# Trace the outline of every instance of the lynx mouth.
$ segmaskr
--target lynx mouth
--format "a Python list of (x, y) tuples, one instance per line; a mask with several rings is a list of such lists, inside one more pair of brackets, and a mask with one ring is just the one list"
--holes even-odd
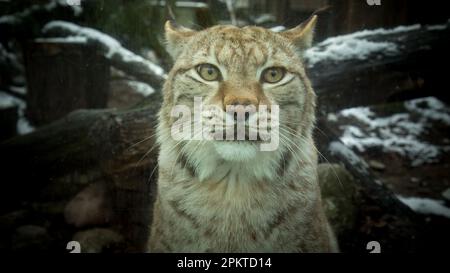
[(218, 130), (212, 129), (210, 133), (214, 141), (232, 142), (239, 143), (258, 143), (265, 142), (269, 140), (268, 136), (270, 135), (270, 128), (264, 134), (259, 131), (250, 131), (254, 130), (246, 125), (243, 132), (239, 132), (235, 125), (231, 132), (227, 131), (227, 128), (223, 128), (222, 130)]

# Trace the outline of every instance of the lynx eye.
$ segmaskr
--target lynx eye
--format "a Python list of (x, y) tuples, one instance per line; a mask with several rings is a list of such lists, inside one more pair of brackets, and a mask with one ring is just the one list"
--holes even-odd
[(202, 78), (207, 81), (215, 81), (219, 80), (221, 75), (219, 69), (215, 66), (211, 64), (201, 64), (197, 66), (196, 69), (198, 73), (201, 77)]
[(280, 81), (284, 78), (285, 74), (285, 69), (281, 67), (271, 67), (266, 69), (265, 69), (262, 74), (262, 81), (269, 83), (276, 83)]

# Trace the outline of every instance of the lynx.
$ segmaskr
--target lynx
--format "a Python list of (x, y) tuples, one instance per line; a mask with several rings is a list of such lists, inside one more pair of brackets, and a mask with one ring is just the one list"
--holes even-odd
[[(281, 32), (276, 32), (256, 26), (237, 27), (221, 25), (198, 31), (177, 26), (168, 21), (165, 26), (167, 49), (174, 60), (174, 64), (163, 87), (164, 99), (159, 115), (157, 139), (160, 146), (157, 195), (153, 210), (153, 219), (148, 247), (149, 252), (336, 252), (337, 245), (324, 213), (317, 178), (317, 154), (312, 137), (312, 132), (315, 120), (315, 95), (302, 63), (302, 54), (311, 45), (317, 16), (313, 16), (297, 27)], [(172, 127), (179, 120), (171, 113), (178, 104), (193, 110), (195, 97), (201, 97), (203, 102), (219, 109), (215, 114), (204, 115), (202, 134), (215, 134), (213, 127), (226, 127), (222, 121), (226, 120), (234, 122), (245, 121), (249, 131), (248, 121), (261, 119), (254, 110), (237, 117), (226, 110), (228, 106), (253, 106), (257, 109), (266, 105), (268, 114), (276, 105), (279, 110), (278, 116), (271, 117), (279, 122), (274, 127), (267, 121), (269, 131), (277, 129), (280, 144), (274, 150), (262, 151), (259, 144), (269, 141), (259, 137), (255, 140), (215, 140), (193, 139), (174, 140)], [(242, 109), (235, 111), (241, 115)]]

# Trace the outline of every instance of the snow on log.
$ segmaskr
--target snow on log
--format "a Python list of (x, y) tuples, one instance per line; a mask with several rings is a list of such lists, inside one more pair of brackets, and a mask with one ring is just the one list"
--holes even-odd
[(445, 97), (448, 101), (448, 95), (439, 87), (447, 85), (446, 80), (447, 76), (444, 70), (435, 69), (436, 61), (449, 58), (450, 36), (450, 21), (445, 24), (430, 26), (413, 25), (409, 26), (401, 26), (391, 29), (366, 30), (346, 35), (328, 38), (307, 51), (304, 56), (307, 66), (307, 70), (319, 99), (319, 112), (323, 114), (357, 106), (367, 106), (392, 101), (428, 96)]
[(398, 54), (399, 48), (397, 43), (389, 41), (371, 41), (370, 38), (376, 35), (380, 35), (401, 34), (407, 32), (420, 30), (421, 26), (417, 24), (416, 25), (406, 26), (400, 26), (393, 29), (386, 29), (364, 30), (345, 35), (338, 36), (329, 38), (306, 51), (305, 58), (310, 67), (312, 67), (316, 64), (321, 62), (332, 61), (337, 62), (354, 59), (361, 60), (365, 60), (373, 54), (390, 55)]
[(43, 29), (43, 33), (49, 37), (65, 37), (68, 39), (74, 39), (74, 37), (83, 37), (87, 39), (87, 43), (97, 46), (103, 56), (109, 60), (112, 65), (138, 79), (149, 84), (151, 86), (157, 88), (161, 87), (166, 75), (163, 69), (159, 66), (151, 62), (123, 47), (120, 42), (108, 35), (92, 28), (82, 27), (72, 23), (63, 21), (53, 21), (46, 24)]
[(436, 215), (445, 217), (450, 218), (450, 209), (445, 206), (445, 202), (440, 200), (436, 200), (428, 198), (409, 197), (397, 196), (399, 200), (409, 207), (414, 211), (418, 213), (429, 215)]
[(25, 116), (26, 105), (25, 101), (21, 99), (16, 96), (11, 95), (3, 91), (0, 91), (0, 110), (13, 107), (17, 109), (17, 113), (18, 117), (16, 128), (17, 128), (17, 133), (18, 135), (22, 135), (30, 133), (34, 131), (35, 129), (34, 127), (30, 125), (30, 123)]
[(2, 89), (6, 89), (5, 85), (6, 86), (19, 84), (23, 84), (22, 79), (18, 76), (24, 74), (24, 66), (20, 62), (15, 54), (6, 49), (1, 43), (0, 45), (0, 86)]

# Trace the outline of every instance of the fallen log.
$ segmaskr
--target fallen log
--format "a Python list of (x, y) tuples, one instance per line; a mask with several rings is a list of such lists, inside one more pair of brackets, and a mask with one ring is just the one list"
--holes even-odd
[(416, 25), (388, 30), (381, 29), (370, 31), (363, 31), (330, 38), (320, 43), (308, 51), (305, 56), (307, 62), (309, 62), (308, 72), (318, 97), (319, 113), (323, 114), (357, 106), (367, 106), (427, 96), (435, 96), (447, 102), (450, 101), (449, 93), (441, 87), (448, 86), (445, 69), (437, 69), (436, 62), (449, 59), (450, 35), (450, 22), (442, 25), (432, 26), (424, 26)]
[[(118, 225), (134, 247), (134, 251), (142, 250), (147, 234), (152, 202), (155, 193), (156, 163), (158, 149), (155, 145), (153, 134), (160, 98), (156, 95), (150, 97), (143, 105), (127, 111), (93, 110), (79, 110), (55, 123), (41, 128), (34, 133), (10, 140), (1, 144), (0, 150), (5, 169), (4, 188), (1, 192), (1, 207), (3, 212), (11, 211), (21, 202), (67, 202), (89, 185), (100, 183), (106, 186), (109, 193), (112, 224)], [(365, 244), (374, 239), (383, 244), (385, 252), (403, 251), (411, 252), (420, 247), (418, 221), (413, 212), (402, 203), (388, 190), (376, 182), (365, 162), (355, 155), (339, 141), (337, 136), (320, 120), (316, 137), (322, 156), (330, 163), (341, 164), (351, 177), (348, 181), (342, 178), (341, 169), (334, 167), (328, 171), (321, 170), (319, 174), (323, 176), (327, 173), (331, 180), (322, 178), (323, 197), (327, 206), (328, 215), (340, 241), (342, 250), (347, 252), (366, 252)], [(379, 228), (373, 227), (363, 230), (364, 225), (370, 226), (370, 221), (384, 223)], [(389, 228), (391, 233), (385, 231)]]
[[(14, 138), (0, 144), (3, 189), (0, 193), (0, 214), (12, 211), (20, 207), (34, 210), (35, 205), (43, 202), (51, 208), (66, 204), (78, 193), (93, 183), (99, 183), (107, 187), (106, 191), (111, 194), (109, 206), (114, 213), (111, 217), (111, 223), (123, 231), (132, 246), (131, 251), (142, 250), (146, 239), (152, 201), (151, 187), (155, 186), (156, 163), (158, 150), (155, 146), (154, 132), (156, 117), (161, 101), (160, 92), (147, 97), (143, 103), (132, 109), (124, 111), (110, 110), (78, 110), (51, 124), (42, 127), (30, 134)], [(34, 214), (41, 215), (39, 211)]]
[(425, 243), (421, 237), (422, 229), (422, 224), (416, 214), (396, 197), (393, 192), (377, 181), (367, 163), (341, 142), (338, 135), (328, 126), (326, 119), (319, 119), (315, 133), (315, 138), (322, 162), (336, 164), (336, 166), (331, 165), (328, 170), (319, 168), (319, 175), (323, 197), (327, 215), (339, 239), (341, 249), (345, 252), (367, 252), (366, 245), (373, 240), (381, 244), (384, 252), (394, 252), (413, 253), (423, 248)]

